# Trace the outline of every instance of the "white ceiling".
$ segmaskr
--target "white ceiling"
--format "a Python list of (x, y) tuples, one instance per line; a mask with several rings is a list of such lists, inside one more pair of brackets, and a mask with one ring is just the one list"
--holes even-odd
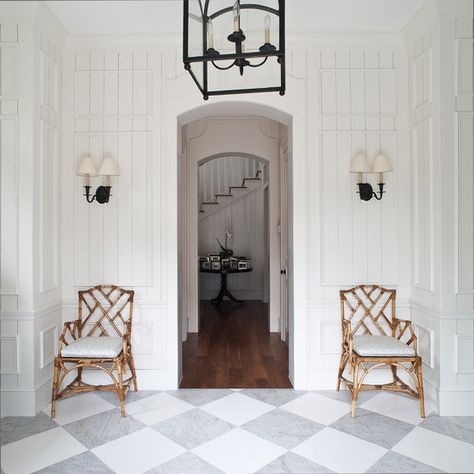
[[(182, 0), (114, 1), (68, 1), (46, 1), (49, 7), (70, 34), (179, 34), (182, 30)], [(422, 4), (425, 0), (286, 0), (287, 32), (377, 31), (400, 31), (408, 20)], [(232, 0), (227, 1), (232, 5)]]

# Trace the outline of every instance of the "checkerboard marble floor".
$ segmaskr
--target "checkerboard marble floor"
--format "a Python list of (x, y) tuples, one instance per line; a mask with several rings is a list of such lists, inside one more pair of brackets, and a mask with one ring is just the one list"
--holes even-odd
[(373, 473), (474, 472), (474, 417), (440, 417), (433, 415), (421, 420), (418, 413), (418, 402), (404, 395), (381, 392), (364, 392), (360, 397), (357, 418), (350, 417), (350, 399), (347, 391), (308, 392), (278, 389), (208, 390), (203, 389), (166, 392), (132, 391), (127, 395), (126, 418), (121, 418), (118, 407), (116, 394), (95, 392), (67, 398), (58, 403), (56, 420), (50, 420), (48, 407), (36, 417), (9, 417), (1, 419), (1, 473), (145, 473), (264, 473), (369, 472)]

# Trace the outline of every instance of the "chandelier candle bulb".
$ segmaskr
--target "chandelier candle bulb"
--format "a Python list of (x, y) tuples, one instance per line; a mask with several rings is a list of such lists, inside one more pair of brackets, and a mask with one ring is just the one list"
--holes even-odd
[(234, 32), (239, 32), (240, 30), (240, 6), (238, 0), (236, 0), (233, 7), (233, 20)]
[(207, 24), (207, 29), (208, 43), (208, 47), (209, 49), (214, 48), (213, 35), (213, 24), (211, 20), (209, 20)]
[(268, 16), (267, 14), (264, 21), (265, 37), (265, 44), (269, 44), (270, 42), (270, 32), (271, 22), (269, 14)]

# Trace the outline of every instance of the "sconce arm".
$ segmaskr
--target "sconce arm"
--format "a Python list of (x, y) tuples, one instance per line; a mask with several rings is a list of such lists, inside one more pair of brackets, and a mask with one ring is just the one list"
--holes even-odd
[(373, 193), (373, 197), (377, 200), (381, 200), (383, 196), (384, 192), (383, 188), (385, 183), (378, 183), (379, 190), (378, 194), (374, 192)]
[(91, 186), (89, 185), (85, 185), (84, 188), (85, 188), (85, 192), (84, 196), (85, 196), (88, 203), (92, 203), (95, 199), (96, 196), (95, 195), (91, 196), (90, 194), (90, 190)]

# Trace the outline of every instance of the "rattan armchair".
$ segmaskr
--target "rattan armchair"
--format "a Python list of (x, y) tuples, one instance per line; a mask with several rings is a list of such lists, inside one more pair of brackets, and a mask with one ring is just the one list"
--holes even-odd
[[(422, 369), (422, 360), (417, 351), (417, 339), (410, 321), (396, 318), (396, 290), (384, 288), (376, 285), (360, 285), (347, 290), (340, 290), (340, 298), (342, 325), (342, 350), (338, 376), (337, 387), (338, 392), (342, 380), (352, 395), (352, 416), (355, 417), (359, 392), (363, 390), (387, 390), (403, 392), (411, 395), (420, 400), (420, 416), (425, 417)], [(380, 384), (364, 384), (364, 380), (373, 369), (385, 367), (390, 366), (393, 378), (390, 383)], [(405, 370), (413, 384), (414, 389), (398, 377), (397, 369)], [(349, 363), (349, 374), (353, 373), (352, 381), (345, 377), (345, 370)]]
[[(64, 323), (64, 327), (58, 343), (58, 354), (55, 358), (52, 397), (51, 415), (54, 419), (56, 412), (56, 401), (67, 394), (95, 390), (109, 390), (116, 391), (120, 401), (121, 415), (125, 416), (124, 402), (126, 394), (132, 384), (137, 392), (136, 371), (132, 351), (131, 338), (134, 294), (134, 290), (127, 290), (111, 285), (100, 285), (77, 293), (79, 297), (78, 319)], [(83, 381), (83, 369), (97, 369), (106, 373), (112, 380), (112, 384), (102, 385), (93, 385)], [(65, 378), (72, 371), (78, 371), (74, 380), (61, 390), (60, 388)], [(124, 380), (124, 375), (127, 371), (127, 365), (130, 370), (131, 376)]]

